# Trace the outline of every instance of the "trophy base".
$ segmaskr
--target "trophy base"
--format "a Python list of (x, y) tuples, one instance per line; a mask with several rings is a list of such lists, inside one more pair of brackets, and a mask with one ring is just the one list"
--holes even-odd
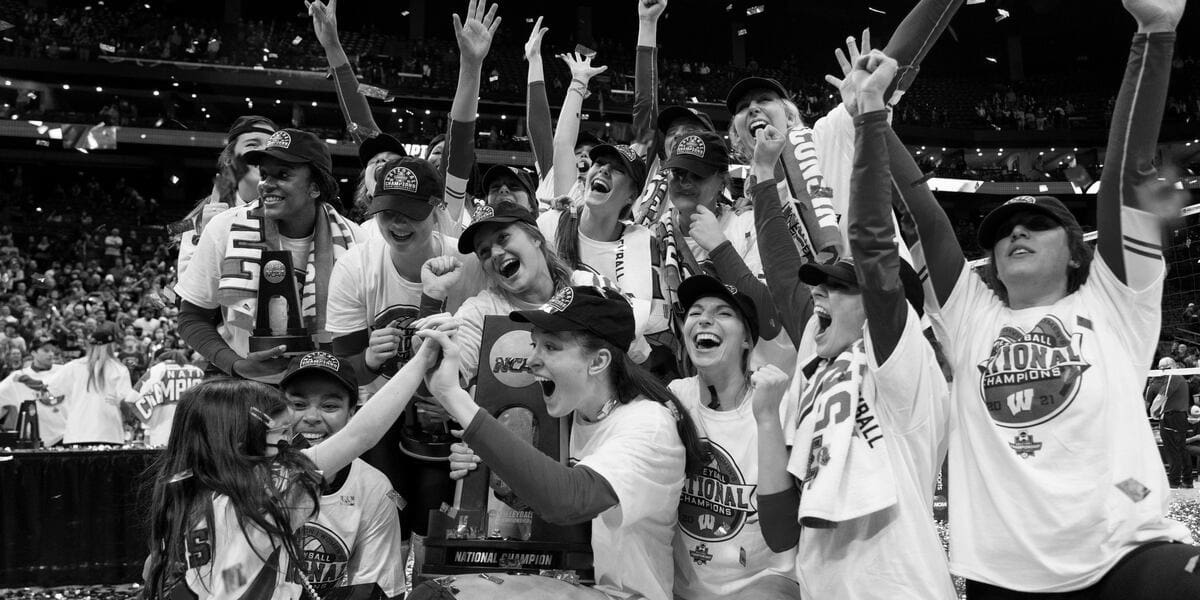
[(451, 445), (458, 440), (448, 435), (443, 439), (439, 439), (429, 436), (413, 435), (410, 431), (405, 431), (400, 440), (402, 451), (409, 455), (422, 460), (442, 462), (448, 460), (451, 453)]
[(305, 353), (315, 349), (312, 339), (307, 335), (286, 335), (282, 336), (250, 336), (249, 341), (249, 352), (255, 352), (269, 350), (279, 346), (286, 346), (284, 354), (289, 355)]

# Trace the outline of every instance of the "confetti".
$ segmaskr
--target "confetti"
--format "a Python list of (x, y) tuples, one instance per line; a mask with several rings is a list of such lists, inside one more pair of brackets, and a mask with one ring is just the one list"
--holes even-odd
[(292, 45), (298, 45), (302, 42), (303, 38), (300, 36), (296, 36), (292, 41)]
[(1010, 17), (1009, 11), (1002, 9), (997, 9), (997, 15), (995, 18), (995, 22), (999, 22)]
[(49, 141), (47, 140), (36, 140), (35, 143), (38, 146), (49, 147), (50, 145)]
[(100, 50), (104, 52), (112, 53), (116, 51), (115, 45), (100, 43), (99, 46)]
[(765, 12), (765, 5), (756, 5), (750, 7), (746, 9), (746, 15), (751, 16), (756, 15)]
[(992, 63), (998, 63), (997, 59), (992, 57), (985, 57), (985, 61), (986, 60)]
[(868, 7), (868, 10), (879, 14), (888, 14), (884, 11), (873, 7)]
[(748, 33), (747, 29), (743, 28), (742, 28), (738, 30), (737, 34), (739, 37), (744, 36), (746, 36)]
[(52, 19), (53, 23), (58, 26), (61, 27), (65, 26), (67, 22), (66, 18), (62, 16)]
[(363, 83), (359, 83), (358, 88), (358, 92), (366, 97), (384, 100), (388, 98), (389, 94), (387, 90), (379, 87)]
[(6, 21), (0, 20), (0, 31), (4, 31), (15, 27), (15, 25)]
[(410, 12), (411, 11), (405, 10), (401, 12), (401, 15), (406, 17), (409, 16)]

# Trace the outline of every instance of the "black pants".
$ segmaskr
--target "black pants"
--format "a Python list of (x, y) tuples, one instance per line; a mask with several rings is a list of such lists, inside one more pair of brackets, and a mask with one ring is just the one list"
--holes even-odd
[(1155, 542), (1142, 545), (1126, 555), (1097, 583), (1087, 588), (1070, 592), (1042, 594), (1016, 591), (968, 580), (966, 587), (968, 600), (1193, 600), (1200, 597), (1200, 565), (1197, 560), (1200, 555), (1200, 547), (1178, 543)]
[(1190, 456), (1187, 451), (1185, 442), (1190, 425), (1187, 419), (1187, 411), (1167, 411), (1163, 416), (1160, 426), (1160, 431), (1168, 463), (1168, 477), (1170, 485), (1175, 486), (1191, 483), (1193, 478), (1192, 473)]

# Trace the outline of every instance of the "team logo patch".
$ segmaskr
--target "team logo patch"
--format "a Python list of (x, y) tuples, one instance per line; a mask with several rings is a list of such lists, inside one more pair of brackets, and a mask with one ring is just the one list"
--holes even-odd
[(271, 260), (264, 265), (262, 273), (265, 279), (269, 282), (275, 284), (280, 283), (284, 278), (286, 274), (286, 267), (280, 260)]
[(344, 541), (330, 529), (318, 523), (307, 522), (303, 525), (300, 537), (302, 544), (301, 550), (303, 561), (301, 567), (315, 590), (322, 594), (334, 587), (347, 585), (347, 565), (349, 558), (349, 552)]
[(706, 544), (701, 544), (690, 550), (689, 554), (692, 558), (695, 564), (703, 566), (712, 560), (713, 556), (708, 550)]
[(622, 144), (614, 146), (614, 147), (619, 154), (627, 160), (632, 162), (638, 160), (638, 157), (631, 147), (627, 145)]
[(340, 370), (340, 360), (328, 352), (320, 351), (308, 353), (301, 358), (299, 362), (299, 367), (302, 368), (315, 366), (327, 368), (334, 371)]
[(418, 179), (414, 172), (406, 167), (398, 166), (390, 170), (385, 176), (383, 183), (383, 191), (400, 191), (412, 193), (416, 193), (419, 185)]
[(491, 366), (493, 374), (500, 383), (510, 388), (519, 389), (534, 384), (535, 380), (528, 366), (528, 362), (532, 348), (532, 340), (529, 330), (517, 329), (501, 335), (493, 344), (488, 355), (488, 362)]
[(749, 517), (756, 513), (755, 496), (756, 485), (747, 484), (744, 476), (728, 452), (714, 441), (710, 440), (711, 458), (698, 474), (690, 476), (685, 482), (678, 511), (678, 523), (683, 532), (694, 539), (710, 543), (728, 540), (740, 533)]
[(1036, 452), (1041, 450), (1044, 445), (1040, 442), (1036, 442), (1033, 437), (1023, 430), (1014, 439), (1009, 445), (1021, 458), (1026, 459), (1034, 456)]
[(472, 217), (472, 222), (478, 222), (495, 216), (495, 210), (490, 206), (485, 205), (476, 209)]
[(543, 311), (552, 314), (565, 311), (568, 306), (572, 303), (574, 298), (573, 289), (569, 287), (562, 287), (555, 294), (542, 308)]
[(727, 284), (723, 284), (726, 289), (729, 293), (733, 295), (737, 295), (739, 292), (737, 288), (735, 286)]
[(1129, 478), (1115, 485), (1134, 502), (1139, 502), (1150, 494), (1150, 489), (1135, 479)]
[(1016, 327), (1004, 327), (993, 344), (990, 356), (978, 365), (980, 373), (980, 391), (990, 415), (997, 425), (1010, 428), (1026, 428), (1043, 423), (1057, 416), (1069, 406), (1077, 395), (1082, 383), (1082, 375), (1092, 366), (1081, 357), (1082, 334), (1070, 334), (1056, 316), (1046, 316), (1027, 333)]
[(684, 138), (676, 145), (676, 155), (689, 155), (704, 159), (706, 152), (706, 143), (698, 136), (692, 135)]
[(272, 134), (268, 140), (266, 146), (268, 148), (277, 148), (289, 149), (292, 142), (290, 134), (285, 131), (281, 130)]

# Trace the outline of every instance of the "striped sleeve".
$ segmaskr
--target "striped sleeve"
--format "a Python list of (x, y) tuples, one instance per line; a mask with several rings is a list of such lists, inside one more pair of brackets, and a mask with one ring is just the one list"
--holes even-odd
[(475, 122), (462, 122), (451, 119), (445, 145), (445, 158), (446, 172), (444, 200), (451, 215), (455, 221), (460, 220), (465, 204), (468, 182), (475, 159), (474, 136)]

